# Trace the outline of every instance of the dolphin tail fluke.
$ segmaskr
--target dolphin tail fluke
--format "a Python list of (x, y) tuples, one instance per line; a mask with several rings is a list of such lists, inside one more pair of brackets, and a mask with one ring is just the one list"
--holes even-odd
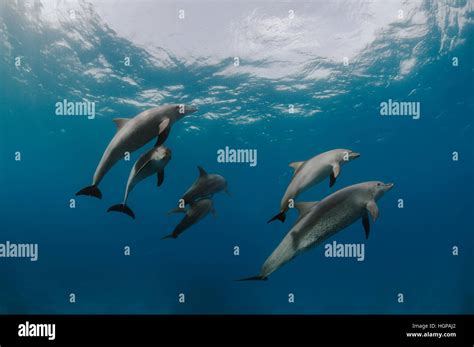
[(76, 193), (76, 196), (82, 195), (86, 195), (95, 197), (99, 199), (103, 198), (102, 197), (102, 194), (98, 187), (96, 185), (92, 185), (84, 188)]
[(237, 281), (267, 281), (268, 279), (268, 277), (264, 277), (260, 275), (256, 275), (258, 276), (247, 277), (249, 278), (238, 279)]
[(172, 238), (175, 239), (178, 237), (176, 236), (172, 233), (172, 234), (167, 235), (161, 238), (162, 240), (164, 239), (168, 239)]
[(125, 213), (126, 214), (132, 218), (135, 219), (135, 215), (133, 211), (125, 204), (118, 204), (110, 207), (107, 211), (108, 212), (114, 211), (119, 212)]
[(279, 213), (269, 220), (267, 223), (271, 223), (273, 221), (278, 219), (279, 220), (283, 223), (285, 222), (286, 217), (286, 213), (287, 212), (283, 211)]

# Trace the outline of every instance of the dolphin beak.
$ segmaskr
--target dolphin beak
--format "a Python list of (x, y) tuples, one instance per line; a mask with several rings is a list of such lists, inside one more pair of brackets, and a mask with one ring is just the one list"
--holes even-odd
[(386, 183), (385, 185), (386, 191), (388, 191), (392, 189), (394, 185), (393, 183)]
[(350, 155), (352, 158), (353, 159), (359, 158), (361, 155), (360, 153), (356, 152), (352, 152)]
[(198, 109), (196, 106), (188, 105), (190, 106), (186, 106), (186, 113), (191, 114), (189, 113), (193, 113), (199, 110)]

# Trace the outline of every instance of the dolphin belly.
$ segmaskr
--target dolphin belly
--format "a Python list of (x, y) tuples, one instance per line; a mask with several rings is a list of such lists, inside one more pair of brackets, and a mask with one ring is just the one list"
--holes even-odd
[(118, 131), (104, 152), (104, 153), (95, 172), (92, 184), (94, 185), (98, 185), (110, 168), (123, 158), (126, 152), (131, 153), (145, 145), (158, 135), (159, 130), (158, 126), (153, 123), (149, 117), (140, 119), (138, 117), (130, 120), (123, 128)]
[(281, 210), (285, 212), (288, 208), (288, 199), (295, 199), (301, 194), (322, 181), (331, 174), (332, 167), (328, 165), (324, 165), (319, 167), (314, 167), (314, 165), (308, 165), (303, 168), (300, 173), (299, 171), (291, 182), (286, 191), (282, 199), (281, 204)]
[(354, 223), (357, 219), (361, 218), (364, 212), (364, 207), (353, 200), (346, 200), (339, 204), (328, 209), (325, 205), (318, 208), (312, 213), (305, 217), (293, 227), (263, 264), (261, 272), (261, 276), (265, 278), (298, 255), (320, 244), (341, 230)]

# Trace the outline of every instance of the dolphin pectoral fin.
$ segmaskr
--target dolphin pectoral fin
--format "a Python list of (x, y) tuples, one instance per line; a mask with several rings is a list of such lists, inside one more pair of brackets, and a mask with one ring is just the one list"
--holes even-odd
[(98, 187), (96, 185), (92, 185), (87, 187), (86, 187), (76, 193), (76, 196), (82, 195), (86, 195), (95, 197), (99, 199), (103, 198), (102, 197), (102, 194)]
[(199, 173), (200, 177), (203, 177), (207, 175), (207, 172), (200, 166), (198, 166)]
[(337, 178), (339, 176), (340, 172), (340, 167), (339, 163), (335, 163), (332, 165), (334, 177)]
[(333, 172), (331, 172), (330, 176), (330, 180), (329, 187), (335, 186), (334, 185), (336, 181), (336, 177), (335, 177)]
[(267, 281), (268, 279), (268, 277), (264, 277), (260, 275), (256, 275), (258, 276), (254, 276), (246, 278), (235, 280), (238, 281)]
[(374, 222), (375, 222), (379, 215), (379, 210), (377, 205), (375, 201), (373, 200), (372, 200), (368, 202), (366, 206), (367, 209), (370, 213)]
[(268, 219), (267, 224), (272, 222), (273, 221), (278, 219), (279, 220), (283, 223), (285, 222), (286, 217), (286, 213), (287, 212), (283, 211), (279, 213), (273, 217), (269, 220)]
[(362, 223), (364, 228), (366, 239), (368, 239), (370, 231), (370, 222), (367, 211), (366, 211), (362, 217)]
[(130, 119), (128, 118), (117, 118), (113, 119), (113, 121), (115, 124), (117, 128), (117, 133)]
[(125, 204), (121, 203), (123, 204), (119, 204), (111, 206), (107, 211), (108, 212), (114, 211), (119, 212), (125, 213), (126, 214), (132, 218), (135, 219), (135, 215), (133, 211)]
[(332, 163), (332, 171), (330, 175), (330, 187), (331, 187), (335, 184), (336, 180), (340, 173), (340, 166), (338, 163), (334, 163), (333, 165)]
[(161, 186), (164, 180), (164, 170), (160, 170), (162, 171), (158, 171), (157, 176), (157, 185), (158, 187)]
[(166, 118), (160, 123), (159, 128), (159, 133), (155, 147), (160, 146), (165, 142), (169, 135), (171, 129), (170, 122), (169, 118)]

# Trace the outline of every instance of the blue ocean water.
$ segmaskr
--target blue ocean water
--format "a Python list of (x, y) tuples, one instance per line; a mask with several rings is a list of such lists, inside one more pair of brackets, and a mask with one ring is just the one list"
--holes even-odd
[[(112, 12), (123, 7), (123, 2), (101, 2), (7, 1), (0, 4), (1, 61), (0, 118), (0, 242), (38, 243), (39, 260), (0, 258), (0, 313), (128, 313), (141, 314), (224, 313), (304, 314), (379, 313), (385, 314), (474, 313), (473, 154), (474, 81), (473, 76), (473, 3), (469, 1), (387, 3), (346, 1), (278, 2), (215, 3), (136, 2), (133, 11)], [(323, 244), (294, 259), (263, 282), (235, 282), (240, 278), (254, 275), (297, 219), (296, 211), (289, 211), (286, 224), (265, 222), (278, 211), (280, 200), (293, 174), (288, 165), (334, 148), (349, 148), (363, 155), (343, 168), (335, 187), (329, 188), (326, 180), (300, 196), (299, 201), (316, 201), (348, 185), (371, 180), (394, 182), (396, 186), (379, 201), (380, 214), (367, 241), (359, 221), (329, 239), (347, 243), (365, 243), (365, 260), (326, 258)], [(162, 188), (151, 178), (138, 184), (128, 200), (137, 215), (136, 221), (117, 213), (106, 213), (107, 207), (121, 201), (131, 165), (152, 143), (132, 154), (132, 160), (118, 162), (101, 182), (102, 200), (73, 195), (89, 183), (102, 154), (115, 132), (114, 117), (131, 117), (150, 107), (171, 103), (196, 104), (200, 110), (175, 124), (166, 143), (173, 151)], [(197, 164), (226, 178), (231, 195), (219, 194), (213, 198), (218, 217), (208, 216), (175, 240), (159, 240), (171, 232), (181, 217), (166, 214), (198, 176)], [(140, 31), (160, 23), (141, 23), (142, 29), (129, 28), (130, 37), (118, 29), (137, 22), (139, 10), (177, 20), (180, 7), (187, 9), (188, 24), (167, 31), (168, 22), (156, 29), (157, 36), (176, 40), (176, 47), (148, 46), (135, 37)], [(222, 54), (210, 41), (225, 41), (221, 32), (207, 38), (210, 44), (197, 51), (194, 36), (211, 29), (211, 19), (192, 22), (192, 18), (217, 13), (235, 16), (232, 52)], [(96, 118), (55, 115), (55, 103), (64, 99), (75, 101), (87, 100), (96, 102)], [(391, 100), (420, 102), (421, 118), (380, 116), (380, 102)], [(258, 165), (218, 163), (216, 152), (225, 147), (258, 149)], [(311, 12), (328, 19), (319, 24), (322, 33), (350, 22), (340, 34), (342, 44), (321, 41), (317, 32), (304, 33), (311, 24)], [(361, 40), (365, 29), (377, 25), (372, 37), (351, 55), (348, 65), (331, 53)], [(409, 5), (402, 19), (380, 24), (376, 18)], [(285, 25), (289, 9), (308, 18), (293, 27)], [(187, 295), (184, 305), (177, 300), (180, 293)], [(76, 303), (69, 303), (69, 294), (76, 294)], [(295, 303), (288, 303), (288, 294), (295, 294)], [(233, 66), (241, 49), (240, 66)], [(124, 256), (125, 247), (130, 246), (131, 256)], [(404, 303), (397, 302), (399, 292), (404, 295)], [(124, 64), (125, 57), (131, 57), (130, 67)], [(288, 105), (294, 105), (295, 113), (288, 113)], [(398, 208), (398, 199), (404, 200), (404, 208)], [(459, 255), (453, 255), (453, 246), (459, 247)], [(70, 199), (75, 199), (76, 207), (70, 209)], [(318, 46), (325, 48), (313, 53), (311, 48)], [(453, 152), (459, 153), (459, 160), (453, 161)], [(234, 256), (234, 247), (239, 246), (240, 254)]]

